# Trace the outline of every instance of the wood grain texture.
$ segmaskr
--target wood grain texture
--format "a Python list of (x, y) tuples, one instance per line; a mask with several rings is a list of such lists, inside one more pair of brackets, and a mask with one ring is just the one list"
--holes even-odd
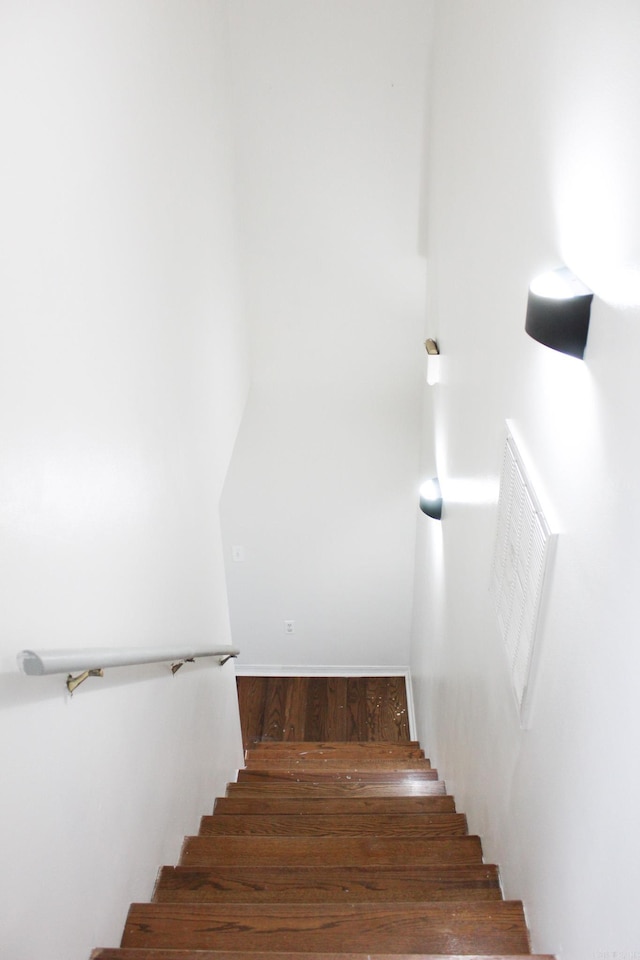
[(418, 740), (406, 740), (397, 742), (392, 740), (349, 740), (339, 744), (333, 740), (294, 740), (280, 741), (264, 740), (259, 743), (253, 742), (248, 749), (261, 753), (281, 752), (294, 753), (298, 750), (323, 750), (341, 757), (348, 757), (354, 752), (358, 754), (363, 750), (367, 753), (389, 752), (394, 753), (405, 753), (409, 751), (417, 750), (420, 757), (425, 756)]
[(342, 837), (337, 838), (317, 837), (312, 838), (270, 837), (217, 837), (195, 836), (185, 838), (179, 864), (187, 866), (237, 865), (248, 866), (264, 865), (269, 866), (324, 866), (328, 864), (339, 866), (417, 865), (448, 864), (452, 865), (482, 863), (481, 842), (476, 835), (451, 838), (413, 839), (358, 838)]
[(264, 951), (242, 951), (230, 950), (216, 951), (131, 948), (98, 948), (91, 953), (91, 960), (556, 960), (551, 954), (463, 954), (429, 954), (421, 953), (401, 954), (327, 952), (310, 952), (270, 951), (266, 956)]
[(286, 742), (266, 742), (252, 743), (246, 751), (245, 759), (275, 759), (281, 757), (307, 759), (324, 758), (328, 759), (337, 757), (341, 759), (351, 758), (362, 759), (387, 758), (424, 759), (424, 752), (416, 742), (395, 743), (371, 741), (359, 742), (296, 741)]
[[(364, 741), (368, 740), (382, 739), (373, 733), (369, 737), (367, 705), (366, 703), (367, 685), (366, 681), (359, 678), (349, 678), (347, 682), (346, 705), (348, 739)], [(385, 735), (384, 739), (395, 739)]]
[(392, 782), (337, 781), (321, 782), (287, 780), (289, 781), (273, 780), (269, 782), (261, 778), (227, 784), (226, 794), (230, 797), (242, 796), (249, 797), (271, 796), (290, 797), (329, 797), (336, 798), (359, 797), (397, 797), (442, 795), (446, 794), (446, 786), (442, 780), (419, 780)]
[(315, 677), (310, 679), (309, 699), (305, 716), (306, 722), (306, 739), (349, 740), (348, 718), (346, 710), (347, 684), (346, 678), (340, 677), (321, 678)]
[(237, 686), (243, 743), (247, 744), (250, 738), (255, 736), (257, 730), (263, 732), (267, 689), (267, 677), (244, 677), (237, 679)]
[(237, 677), (237, 684), (243, 739), (246, 747), (253, 742), (320, 741), (381, 741), (400, 742), (409, 740), (408, 712), (404, 677), (345, 678), (333, 677)]
[(486, 952), (527, 953), (529, 946), (522, 906), (519, 902), (493, 901), (460, 903), (448, 902), (377, 904), (364, 903), (346, 904), (175, 904), (132, 904), (126, 922), (121, 946), (165, 947), (199, 949), (317, 950), (342, 950), (455, 953)]
[[(161, 869), (151, 903), (131, 905), (120, 949), (95, 950), (91, 960), (404, 960), (490, 960), (531, 957), (522, 903), (503, 900), (496, 866), (483, 864), (480, 838), (467, 835), (467, 824), (417, 744), (392, 740), (330, 743), (323, 739), (303, 740), (311, 726), (323, 737), (328, 729), (320, 708), (325, 688), (309, 679), (305, 685), (256, 683), (254, 713), (268, 729), (282, 728), (283, 740), (265, 740), (250, 749), (237, 783), (227, 785), (227, 796), (216, 801), (213, 815), (202, 817), (199, 836), (185, 838), (179, 866)], [(363, 724), (371, 735), (393, 724), (401, 712), (383, 683), (366, 683), (336, 682), (326, 696), (347, 698), (335, 726), (344, 733)]]
[(275, 815), (284, 816), (317, 815), (390, 814), (448, 813), (455, 813), (455, 802), (453, 796), (401, 797), (380, 797), (328, 798), (312, 797), (299, 799), (280, 796), (267, 796), (263, 793), (253, 798), (240, 796), (217, 798), (214, 807), (214, 815)]
[(317, 757), (313, 758), (297, 757), (278, 757), (266, 760), (262, 757), (254, 758), (249, 756), (245, 763), (245, 770), (264, 769), (267, 763), (270, 770), (284, 769), (290, 771), (345, 771), (353, 773), (361, 771), (369, 772), (374, 771), (391, 771), (395, 773), (406, 771), (416, 771), (421, 772), (432, 768), (429, 759), (413, 758), (401, 758), (397, 759), (385, 757), (371, 758), (356, 758), (352, 757), (344, 759), (333, 757)]
[(467, 831), (466, 817), (462, 814), (438, 813), (406, 814), (358, 814), (352, 813), (347, 815), (299, 814), (295, 816), (266, 815), (221, 815), (205, 816), (201, 818), (199, 836), (232, 836), (301, 837), (305, 836), (338, 837), (349, 837), (422, 838), (465, 835)]
[(303, 768), (299, 767), (293, 768), (271, 765), (260, 768), (242, 769), (238, 771), (238, 783), (259, 782), (292, 781), (317, 783), (324, 782), (359, 782), (377, 784), (394, 783), (402, 786), (406, 793), (411, 793), (411, 784), (423, 781), (432, 781), (438, 779), (437, 771), (432, 768), (427, 768), (420, 770), (396, 771), (392, 769), (383, 769), (369, 770), (362, 768), (352, 772), (345, 769), (333, 770), (322, 767)]
[(164, 867), (159, 874), (153, 897), (154, 902), (303, 902), (388, 902), (456, 900), (502, 900), (497, 868), (493, 865), (476, 864), (461, 866), (410, 867), (406, 866), (310, 867), (224, 867), (208, 868)]
[[(287, 719), (285, 715), (288, 690), (294, 678), (282, 677), (284, 678), (267, 678), (265, 704), (263, 723), (263, 737), (270, 739), (287, 740)], [(295, 734), (291, 739), (298, 739), (305, 738), (299, 716), (292, 719)], [(300, 688), (304, 688), (305, 681), (303, 677), (296, 685)]]
[(408, 728), (407, 707), (404, 686), (397, 683), (390, 683), (388, 678), (368, 678), (365, 690), (365, 699), (367, 710), (367, 728), (369, 732), (367, 739), (374, 740), (384, 740), (386, 731), (395, 728), (404, 729), (405, 724)]

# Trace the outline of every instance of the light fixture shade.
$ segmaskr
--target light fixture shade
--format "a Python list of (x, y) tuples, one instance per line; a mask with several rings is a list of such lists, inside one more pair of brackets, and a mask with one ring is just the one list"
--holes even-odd
[(590, 312), (593, 294), (566, 266), (537, 277), (531, 284), (528, 296), (525, 330), (534, 339), (546, 346), (574, 357), (583, 358), (589, 328)]
[(420, 488), (420, 508), (423, 513), (432, 518), (440, 521), (442, 517), (442, 507), (443, 503), (439, 481), (436, 476), (422, 484)]

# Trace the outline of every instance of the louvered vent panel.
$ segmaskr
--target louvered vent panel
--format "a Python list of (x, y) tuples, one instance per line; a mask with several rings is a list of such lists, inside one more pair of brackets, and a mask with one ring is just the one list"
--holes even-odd
[(512, 435), (506, 441), (500, 489), (496, 538), (492, 575), (492, 585), (498, 622), (504, 642), (512, 679), (513, 686), (523, 726), (527, 724), (530, 708), (537, 638), (546, 574), (556, 536), (551, 533), (523, 464)]

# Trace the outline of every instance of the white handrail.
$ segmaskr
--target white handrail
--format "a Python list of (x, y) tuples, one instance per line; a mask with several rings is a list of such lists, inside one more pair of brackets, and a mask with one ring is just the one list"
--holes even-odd
[(19, 668), (26, 675), (35, 676), (127, 666), (167, 661), (185, 662), (202, 657), (219, 657), (225, 659), (239, 656), (239, 650), (229, 647), (196, 648), (183, 646), (176, 647), (63, 649), (42, 651), (23, 650), (17, 656)]

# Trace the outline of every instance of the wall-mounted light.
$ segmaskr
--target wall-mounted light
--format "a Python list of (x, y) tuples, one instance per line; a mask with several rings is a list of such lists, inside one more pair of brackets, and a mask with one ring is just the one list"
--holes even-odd
[(434, 385), (439, 382), (440, 364), (440, 355), (438, 345), (435, 339), (429, 338), (424, 343), (427, 355), (426, 369), (425, 376), (426, 380), (429, 385)]
[(442, 508), (443, 504), (440, 486), (438, 478), (435, 477), (421, 484), (420, 491), (420, 508), (427, 516), (440, 521), (442, 517)]
[(568, 268), (564, 267), (538, 276), (530, 285), (528, 297), (525, 330), (533, 339), (553, 349), (581, 359), (583, 358), (589, 326), (590, 311), (593, 294)]

